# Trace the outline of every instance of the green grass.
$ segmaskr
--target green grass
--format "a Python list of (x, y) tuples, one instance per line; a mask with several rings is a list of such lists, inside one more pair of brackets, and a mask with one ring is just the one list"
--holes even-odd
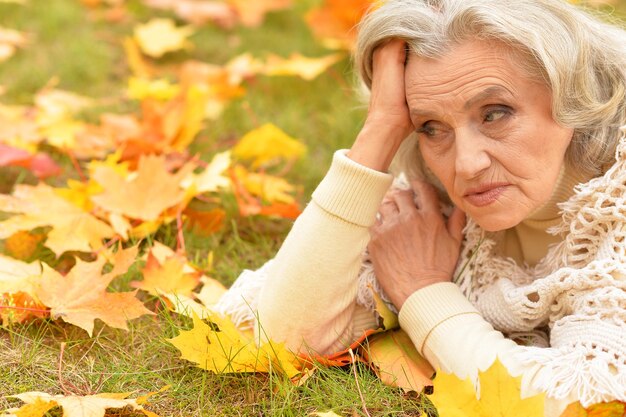
[[(128, 332), (107, 328), (98, 322), (92, 338), (83, 331), (60, 321), (39, 320), (23, 325), (10, 325), (0, 329), (0, 410), (16, 405), (20, 402), (3, 396), (33, 390), (61, 394), (65, 387), (76, 386), (81, 393), (106, 392), (154, 391), (171, 384), (170, 390), (155, 396), (148, 408), (164, 416), (303, 416), (315, 411), (333, 410), (340, 415), (365, 416), (359, 390), (363, 395), (368, 412), (373, 416), (418, 416), (424, 405), (421, 398), (412, 398), (384, 385), (367, 369), (358, 365), (355, 375), (351, 369), (320, 368), (303, 386), (297, 386), (277, 375), (212, 375), (179, 358), (180, 354), (167, 340), (190, 326), (189, 320), (163, 310), (154, 299), (145, 299), (158, 315), (131, 321)], [(128, 69), (121, 44), (122, 37), (132, 34), (134, 24), (166, 13), (150, 10), (136, 0), (128, 1), (129, 16), (121, 22), (111, 23), (97, 19), (97, 13), (81, 6), (79, 0), (29, 0), (25, 6), (0, 3), (0, 25), (29, 32), (32, 42), (8, 61), (0, 64), (0, 84), (8, 89), (0, 101), (7, 104), (29, 104), (37, 91), (50, 83), (58, 83), (58, 87), (99, 99), (104, 110), (124, 113), (133, 108), (124, 98)], [(231, 103), (219, 120), (208, 123), (189, 149), (207, 160), (217, 151), (229, 147), (243, 134), (262, 123), (271, 122), (308, 145), (309, 153), (288, 176), (289, 180), (300, 187), (300, 199), (304, 203), (325, 172), (335, 149), (348, 147), (359, 130), (365, 109), (352, 89), (352, 71), (347, 58), (311, 82), (289, 77), (260, 77), (248, 85), (246, 96)], [(160, 63), (171, 68), (189, 58), (220, 64), (241, 53), (250, 51), (261, 57), (268, 53), (288, 54), (294, 51), (317, 57), (327, 52), (312, 37), (301, 15), (318, 0), (296, 1), (295, 10), (270, 14), (262, 27), (257, 29), (239, 28), (228, 31), (209, 26), (199, 29), (191, 39), (197, 46), (192, 52), (167, 55)], [(274, 255), (291, 225), (291, 221), (239, 217), (232, 199), (224, 201), (229, 216), (223, 230), (206, 238), (187, 231), (185, 237), (189, 259), (205, 269), (209, 252), (214, 255), (214, 268), (209, 274), (227, 284), (231, 284), (243, 268), (257, 268)], [(14, 183), (35, 182), (34, 177), (23, 170), (0, 168), (0, 192), (9, 193)], [(163, 227), (153, 238), (170, 245), (175, 245), (175, 226)], [(125, 290), (135, 276), (132, 272), (114, 285)]]
[[(368, 370), (361, 366), (357, 367), (358, 388), (353, 370), (320, 368), (303, 386), (297, 386), (279, 375), (213, 375), (180, 358), (180, 353), (166, 341), (191, 325), (189, 320), (163, 310), (154, 299), (145, 298), (146, 303), (158, 312), (157, 316), (140, 318), (129, 323), (129, 332), (108, 328), (98, 321), (92, 338), (83, 331), (61, 321), (37, 320), (25, 325), (10, 325), (0, 330), (0, 410), (20, 404), (17, 400), (3, 396), (33, 390), (59, 394), (76, 388), (80, 394), (96, 392), (149, 392), (171, 384), (171, 389), (154, 397), (149, 408), (163, 416), (303, 416), (312, 412), (333, 410), (343, 415), (364, 415), (359, 392), (360, 388), (371, 416), (395, 415), (418, 416), (423, 400), (407, 397), (383, 384)], [(101, 100), (103, 110), (124, 113), (133, 108), (124, 98), (128, 70), (120, 40), (131, 33), (134, 24), (166, 13), (150, 10), (137, 1), (128, 2), (129, 16), (124, 21), (112, 24), (96, 18), (97, 13), (81, 6), (78, 0), (30, 0), (25, 6), (0, 3), (0, 25), (28, 32), (32, 42), (8, 61), (0, 65), (0, 83), (8, 91), (0, 99), (5, 104), (30, 104), (36, 91), (49, 84)], [(217, 151), (230, 147), (237, 138), (258, 125), (270, 121), (308, 145), (309, 153), (289, 175), (289, 180), (300, 187), (300, 200), (306, 201), (328, 166), (334, 149), (348, 147), (358, 130), (365, 111), (352, 90), (350, 61), (346, 58), (327, 73), (310, 82), (290, 77), (259, 77), (247, 86), (247, 94), (230, 105), (220, 119), (208, 123), (189, 149), (207, 160)], [(171, 54), (159, 61), (160, 65), (173, 68), (190, 57), (219, 65), (241, 53), (250, 51), (260, 58), (273, 52), (285, 56), (295, 51), (315, 57), (328, 53), (315, 42), (301, 16), (316, 1), (299, 1), (293, 11), (271, 13), (260, 29), (238, 28), (228, 31), (209, 26), (199, 29), (192, 39), (196, 47), (192, 52)], [(233, 197), (223, 202), (229, 214), (224, 230), (204, 238), (186, 230), (185, 239), (189, 260), (204, 268), (210, 251), (214, 257), (213, 276), (229, 286), (244, 268), (257, 268), (274, 255), (292, 224), (287, 220), (244, 218), (237, 215)], [(0, 176), (1, 191), (8, 194), (15, 183), (34, 183), (37, 179), (23, 170), (1, 168)], [(153, 239), (175, 246), (175, 227), (171, 225), (162, 228)], [(112, 290), (125, 290), (137, 274), (132, 272), (114, 283)], [(68, 161), (56, 155), (68, 170), (67, 174), (74, 175)], [(63, 183), (61, 178), (49, 180), (56, 185)]]

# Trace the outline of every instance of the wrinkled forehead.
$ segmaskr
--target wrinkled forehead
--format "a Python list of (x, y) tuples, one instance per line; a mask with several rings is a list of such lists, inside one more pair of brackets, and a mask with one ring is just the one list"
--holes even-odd
[(473, 40), (452, 45), (440, 56), (426, 57), (411, 53), (407, 59), (405, 75), (405, 82), (407, 97), (412, 102), (424, 100), (431, 101), (438, 98), (466, 100), (483, 90), (495, 93), (508, 94), (512, 96), (523, 96), (523, 90), (531, 83), (546, 85), (543, 79), (528, 71), (525, 56), (506, 44), (499, 42)]
[(462, 74), (478, 70), (487, 71), (491, 70), (496, 74), (510, 73), (511, 76), (522, 77), (544, 85), (551, 90), (551, 86), (549, 82), (544, 69), (536, 58), (522, 45), (513, 45), (497, 40), (469, 39), (441, 44), (435, 49), (428, 48), (426, 49), (420, 48), (417, 54), (411, 44), (411, 40), (406, 42), (408, 51), (406, 64), (407, 80), (413, 82), (426, 77), (435, 81), (445, 81), (445, 77), (450, 77), (450, 81), (462, 81)]

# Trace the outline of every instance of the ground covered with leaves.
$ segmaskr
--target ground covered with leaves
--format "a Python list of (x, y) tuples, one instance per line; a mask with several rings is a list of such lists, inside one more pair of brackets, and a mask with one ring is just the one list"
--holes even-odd
[[(465, 381), (442, 379), (456, 399), (437, 394), (429, 399), (412, 391), (430, 384), (431, 369), (417, 354), (397, 347), (409, 344), (400, 333), (390, 333), (368, 352), (356, 346), (333, 358), (297, 358), (275, 343), (256, 348), (249, 335), (211, 313), (210, 307), (244, 269), (256, 269), (273, 256), (329, 164), (334, 150), (351, 146), (366, 110), (355, 89), (349, 56), (354, 40), (354, 26), (372, 2), (365, 0), (0, 0), (0, 413), (18, 417), (127, 415), (285, 416), (316, 415), (436, 415), (433, 405), (471, 403), (472, 415), (505, 415), (510, 406), (531, 414), (542, 407), (542, 398), (519, 405), (519, 383), (511, 379), (507, 405), (476, 401)], [(486, 374), (485, 384), (504, 378), (499, 367)], [(583, 409), (571, 409), (572, 415), (586, 415)]]

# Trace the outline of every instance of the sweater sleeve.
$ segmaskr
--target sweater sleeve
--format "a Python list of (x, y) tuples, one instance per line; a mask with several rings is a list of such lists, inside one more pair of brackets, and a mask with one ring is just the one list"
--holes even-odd
[[(408, 333), (416, 347), (434, 367), (448, 373), (453, 373), (462, 379), (469, 378), (473, 381), (478, 381), (478, 372), (486, 370), (498, 358), (514, 377), (522, 375), (522, 396), (536, 395), (543, 391), (536, 388), (535, 380), (541, 373), (540, 369), (523, 364), (519, 359), (522, 348), (495, 329), (486, 321), (453, 283), (439, 283), (424, 288), (416, 292), (408, 298), (399, 314), (400, 326)], [(546, 397), (545, 410), (545, 417), (559, 417), (567, 405), (577, 399), (570, 395), (559, 399)]]
[(311, 201), (296, 221), (267, 272), (268, 277), (259, 297), (257, 333), (261, 340), (269, 338), (275, 341), (282, 341), (293, 350), (323, 354), (341, 350), (351, 343), (365, 329), (375, 324), (374, 315), (356, 305), (357, 279), (363, 252), (369, 240), (369, 228), (373, 223), (380, 203), (392, 181), (392, 175), (367, 168), (349, 159), (344, 151), (336, 151), (330, 170), (314, 192)]

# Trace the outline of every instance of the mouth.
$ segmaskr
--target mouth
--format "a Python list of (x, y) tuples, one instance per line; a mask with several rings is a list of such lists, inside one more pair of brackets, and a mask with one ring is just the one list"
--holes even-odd
[(491, 204), (498, 200), (498, 199), (507, 188), (510, 185), (506, 183), (492, 183), (469, 189), (462, 197), (469, 203), (477, 207), (483, 207)]

